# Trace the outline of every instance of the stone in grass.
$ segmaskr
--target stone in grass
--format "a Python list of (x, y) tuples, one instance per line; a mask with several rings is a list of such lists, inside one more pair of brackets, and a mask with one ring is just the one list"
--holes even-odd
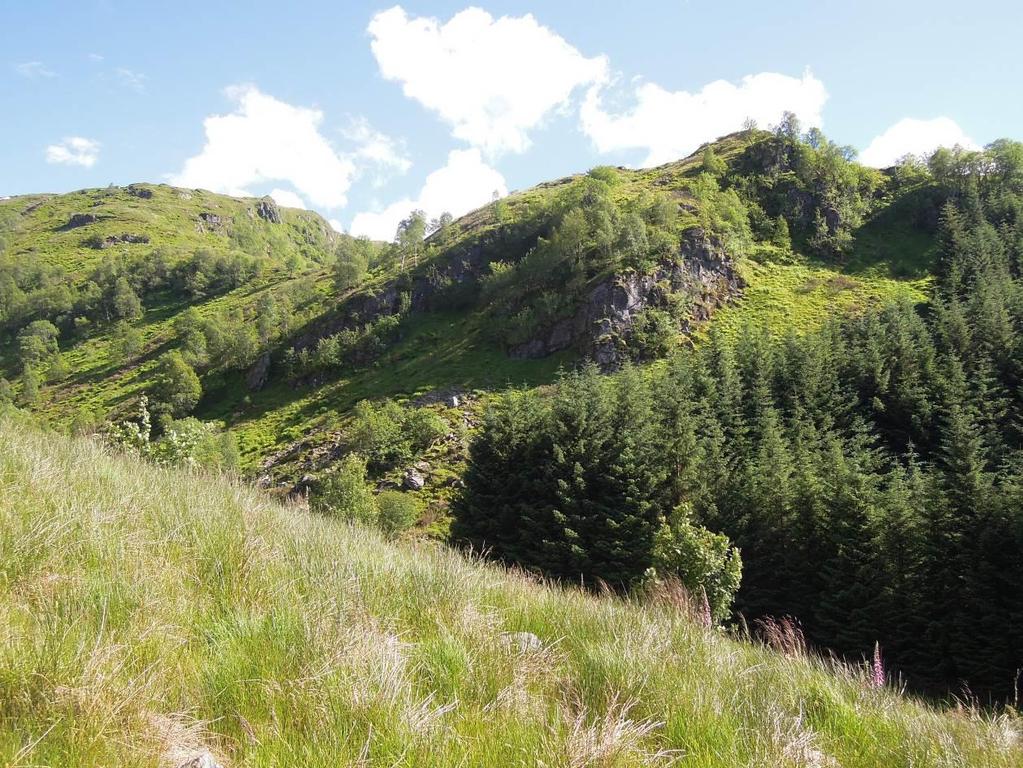
[(203, 752), (179, 765), (178, 768), (223, 768), (209, 752)]
[(538, 636), (530, 632), (522, 631), (515, 632), (505, 632), (501, 633), (501, 641), (504, 646), (518, 652), (522, 653), (542, 650), (543, 644)]

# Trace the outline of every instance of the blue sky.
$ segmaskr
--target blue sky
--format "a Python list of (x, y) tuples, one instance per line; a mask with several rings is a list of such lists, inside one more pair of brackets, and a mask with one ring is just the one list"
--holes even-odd
[(766, 126), (789, 108), (836, 140), (859, 148), (863, 161), (881, 165), (906, 152), (925, 152), (942, 143), (983, 145), (1000, 136), (1018, 136), (1023, 120), (1019, 42), (1023, 11), (1015, 2), (650, 2), (449, 3), (273, 2), (128, 2), (119, 0), (9, 2), (0, 8), (0, 196), (141, 181), (167, 182), (239, 194), (273, 194), (280, 202), (317, 209), (340, 227), (384, 238), (411, 206), (460, 214), (502, 193), (601, 164), (646, 165), (686, 155), (702, 142), (737, 128), (747, 116)]

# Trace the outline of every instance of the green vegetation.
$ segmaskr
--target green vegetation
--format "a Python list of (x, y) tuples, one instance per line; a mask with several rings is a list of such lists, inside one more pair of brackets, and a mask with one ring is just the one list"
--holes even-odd
[[(591, 371), (566, 376), (552, 394), (517, 396), (495, 409), (473, 441), (465, 490), (454, 505), (454, 534), (500, 557), (566, 580), (604, 581), (616, 587), (632, 587), (655, 561), (654, 539), (678, 531), (727, 553), (729, 539), (740, 549), (744, 574), (734, 607), (750, 621), (785, 615), (799, 616), (811, 641), (852, 658), (865, 658), (879, 640), (911, 688), (956, 695), (961, 687), (986, 701), (1017, 701), (1023, 636), (1023, 516), (1023, 452), (1020, 374), (1023, 364), (1023, 151), (1002, 184), (988, 178), (998, 152), (940, 155), (955, 183), (941, 212), (934, 304), (923, 314), (907, 299), (848, 315), (813, 333), (772, 336), (748, 321), (732, 335), (714, 325), (705, 343), (642, 378), (630, 369), (604, 380)], [(685, 584), (709, 593), (728, 563), (718, 559), (718, 572), (704, 567), (712, 560), (691, 544), (675, 571)], [(726, 594), (713, 611), (726, 614), (731, 595)], [(680, 510), (688, 527), (667, 522)], [(692, 524), (729, 538), (715, 540)]]
[[(653, 594), (674, 590), (718, 622), (794, 614), (805, 622), (810, 640), (857, 660), (877, 642), (914, 687), (935, 691), (1009, 701), (1017, 691), (1019, 582), (994, 571), (1019, 572), (1020, 384), (1021, 145), (1001, 140), (982, 152), (946, 151), (881, 172), (856, 165), (851, 152), (788, 117), (771, 133), (748, 127), (674, 163), (643, 170), (603, 167), (507, 196), (456, 221), (411, 212), (386, 245), (336, 234), (315, 214), (190, 190), (147, 185), (0, 201), (0, 400), (18, 402), (69, 433), (106, 432), (114, 442), (163, 464), (234, 465), (283, 496), (303, 492), (323, 515), (368, 522), (397, 537), (412, 521), (433, 536), (454, 535), (512, 563), (567, 581)], [(616, 376), (572, 373), (586, 356)], [(969, 639), (979, 625), (986, 640), (982, 648)]]
[[(695, 593), (707, 595), (712, 613), (719, 619), (727, 615), (742, 570), (738, 554), (728, 548), (714, 554), (706, 532), (689, 526), (669, 489), (670, 459), (659, 440), (655, 400), (636, 371), (626, 370), (613, 379), (602, 378), (594, 367), (562, 378), (552, 400), (533, 394), (517, 395), (502, 407), (491, 409), (472, 447), (464, 490), (455, 503), (453, 537), (510, 562), (565, 579), (620, 588), (638, 586), (644, 579), (677, 577)], [(716, 565), (699, 572), (691, 566), (694, 557)]]
[(668, 588), (648, 604), (554, 587), (463, 558), (439, 546), (387, 543), (367, 529), (278, 504), (236, 483), (191, 471), (162, 469), (106, 453), (92, 442), (43, 435), (9, 414), (0, 421), (0, 762), (13, 765), (176, 766), (208, 750), (224, 765), (384, 766), (659, 765), (947, 765), (951, 754), (959, 765), (1006, 768), (1020, 764), (1020, 722), (1008, 715), (989, 717), (967, 708), (946, 713), (905, 698), (892, 686), (875, 687), (869, 670), (729, 639), (686, 616)]

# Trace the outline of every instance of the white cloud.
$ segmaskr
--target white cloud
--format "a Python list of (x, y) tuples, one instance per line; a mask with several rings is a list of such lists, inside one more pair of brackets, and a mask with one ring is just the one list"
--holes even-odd
[(334, 231), (340, 233), (345, 232), (342, 223), (338, 220), (334, 218), (329, 218), (328, 223)]
[(551, 112), (568, 104), (571, 94), (578, 87), (606, 80), (607, 62), (604, 56), (588, 58), (532, 16), (494, 18), (479, 8), (464, 9), (443, 24), (433, 17), (410, 18), (399, 5), (375, 15), (367, 28), (372, 38), (371, 48), (384, 78), (402, 83), (404, 93), (440, 115), (453, 129), (454, 136), (491, 153), (526, 150), (530, 143), (528, 131), (540, 125)]
[(412, 164), (402, 143), (376, 130), (364, 116), (351, 119), (348, 126), (342, 130), (342, 136), (358, 145), (353, 155), (359, 162), (374, 167), (374, 183), (379, 186), (392, 174), (402, 174), (408, 171)]
[(763, 127), (779, 121), (784, 111), (792, 111), (807, 126), (821, 126), (821, 109), (828, 97), (823, 83), (808, 71), (800, 78), (774, 73), (761, 73), (744, 77), (738, 85), (722, 80), (711, 82), (697, 92), (669, 91), (654, 83), (642, 83), (635, 90), (636, 104), (629, 112), (613, 114), (605, 110), (602, 101), (602, 88), (596, 85), (589, 90), (581, 110), (582, 129), (600, 152), (639, 148), (647, 151), (645, 165), (655, 165), (683, 157), (707, 141), (740, 129), (746, 118), (752, 118)]
[(446, 165), (430, 174), (416, 199), (406, 198), (398, 201), (377, 212), (365, 212), (357, 214), (352, 222), (351, 233), (357, 235), (366, 235), (374, 239), (389, 241), (394, 237), (398, 223), (413, 210), (422, 209), (430, 219), (446, 212), (458, 217), (490, 201), (496, 191), (500, 197), (508, 193), (504, 177), (495, 169), (484, 163), (479, 148), (461, 150), (454, 150), (449, 153)]
[(97, 62), (101, 62), (106, 58), (102, 54), (96, 53), (90, 53), (86, 56), (90, 61)]
[(285, 189), (275, 188), (270, 191), (269, 195), (281, 206), (293, 208), (306, 209), (307, 206), (301, 196), (293, 191)]
[(56, 77), (56, 73), (49, 69), (44, 63), (37, 61), (18, 63), (14, 67), (16, 72), (20, 75), (29, 79), (40, 78), (51, 78)]
[(46, 146), (46, 162), (53, 164), (62, 164), (90, 168), (97, 162), (100, 146), (99, 142), (82, 137), (68, 137), (59, 143)]
[(922, 120), (907, 118), (901, 120), (873, 139), (866, 149), (859, 156), (860, 161), (866, 165), (881, 168), (892, 166), (902, 157), (908, 154), (917, 155), (930, 155), (937, 147), (959, 145), (965, 148), (976, 149), (980, 147), (963, 130), (955, 121), (947, 117), (939, 117), (928, 120)]
[(145, 93), (145, 83), (147, 76), (141, 73), (136, 72), (126, 68), (119, 68), (114, 71), (117, 79), (121, 85), (139, 93)]
[(288, 182), (297, 192), (317, 206), (335, 208), (343, 206), (356, 169), (351, 159), (337, 152), (319, 131), (324, 116), (320, 110), (294, 106), (262, 93), (255, 86), (233, 86), (225, 92), (237, 107), (229, 114), (208, 116), (204, 122), (206, 142), (200, 154), (188, 159), (180, 173), (170, 176), (171, 183), (182, 187), (199, 187), (234, 195), (247, 196), (251, 185), (274, 181)]

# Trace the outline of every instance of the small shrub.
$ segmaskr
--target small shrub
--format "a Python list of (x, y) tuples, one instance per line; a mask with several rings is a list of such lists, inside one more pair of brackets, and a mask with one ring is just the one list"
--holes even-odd
[(691, 594), (705, 594), (713, 620), (719, 621), (727, 617), (741, 579), (742, 565), (739, 553), (724, 535), (715, 533), (694, 523), (688, 507), (678, 506), (655, 534), (651, 568), (647, 575), (647, 581), (656, 581), (659, 577), (677, 578)]
[(366, 460), (357, 454), (348, 454), (341, 462), (336, 471), (323, 477), (319, 489), (310, 497), (310, 506), (313, 511), (346, 520), (369, 524), (374, 524), (377, 519), (377, 507), (371, 491), (366, 482)]
[(376, 498), (377, 512), (377, 523), (380, 529), (389, 537), (396, 537), (413, 526), (421, 516), (422, 509), (418, 499), (407, 493), (394, 490), (388, 490), (380, 493)]

